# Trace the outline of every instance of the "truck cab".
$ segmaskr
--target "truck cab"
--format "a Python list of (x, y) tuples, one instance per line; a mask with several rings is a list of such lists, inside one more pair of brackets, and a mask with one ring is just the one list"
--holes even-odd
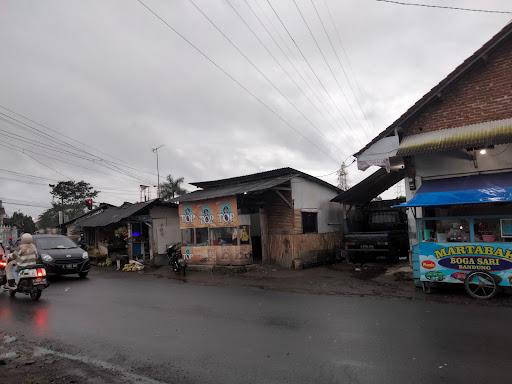
[(390, 261), (397, 262), (399, 258), (408, 256), (409, 246), (407, 224), (407, 215), (401, 210), (392, 206), (402, 203), (401, 199), (394, 200), (389, 200), (373, 201), (366, 205), (361, 207), (352, 207), (351, 210), (356, 210), (356, 212), (349, 213), (347, 222), (348, 230), (344, 237), (346, 255), (349, 261), (358, 262), (362, 262), (376, 259), (382, 257)]

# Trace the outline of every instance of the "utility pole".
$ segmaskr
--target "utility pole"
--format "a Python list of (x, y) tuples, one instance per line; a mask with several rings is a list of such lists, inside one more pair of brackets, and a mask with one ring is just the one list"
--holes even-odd
[(163, 144), (153, 148), (152, 147), (152, 152), (156, 154), (157, 175), (157, 197), (160, 198), (160, 184), (159, 165), (159, 160), (158, 151), (162, 146), (163, 148)]

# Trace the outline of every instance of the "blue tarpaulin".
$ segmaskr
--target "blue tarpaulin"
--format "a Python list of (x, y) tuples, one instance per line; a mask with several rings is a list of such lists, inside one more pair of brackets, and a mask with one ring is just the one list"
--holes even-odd
[(512, 202), (512, 172), (505, 173), (484, 174), (453, 178), (430, 180), (424, 181), (412, 199), (405, 203), (399, 205), (399, 207), (409, 207), (438, 206), (504, 202)]

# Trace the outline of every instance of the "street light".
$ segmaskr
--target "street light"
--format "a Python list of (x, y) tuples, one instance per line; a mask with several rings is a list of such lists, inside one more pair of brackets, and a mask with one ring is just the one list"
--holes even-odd
[(159, 166), (159, 160), (158, 151), (161, 147), (165, 146), (163, 144), (157, 147), (153, 148), (152, 147), (152, 152), (156, 154), (157, 175), (157, 197), (160, 198), (160, 185)]

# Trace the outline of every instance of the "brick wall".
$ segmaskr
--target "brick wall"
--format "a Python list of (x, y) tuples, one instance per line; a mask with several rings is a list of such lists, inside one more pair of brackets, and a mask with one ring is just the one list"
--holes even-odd
[(444, 90), (440, 98), (426, 107), (415, 117), (403, 126), (405, 135), (415, 134), (425, 132), (508, 118), (512, 118), (512, 38), (508, 38), (501, 46), (489, 55), (486, 61), (482, 60), (477, 65), (454, 84)]
[[(277, 194), (272, 191), (268, 191), (264, 196), (266, 212), (267, 212), (268, 228), (269, 234), (287, 234), (294, 233), (294, 223), (295, 219), (294, 210), (287, 205)], [(285, 196), (287, 200), (292, 201), (291, 195), (291, 191), (280, 191)]]

